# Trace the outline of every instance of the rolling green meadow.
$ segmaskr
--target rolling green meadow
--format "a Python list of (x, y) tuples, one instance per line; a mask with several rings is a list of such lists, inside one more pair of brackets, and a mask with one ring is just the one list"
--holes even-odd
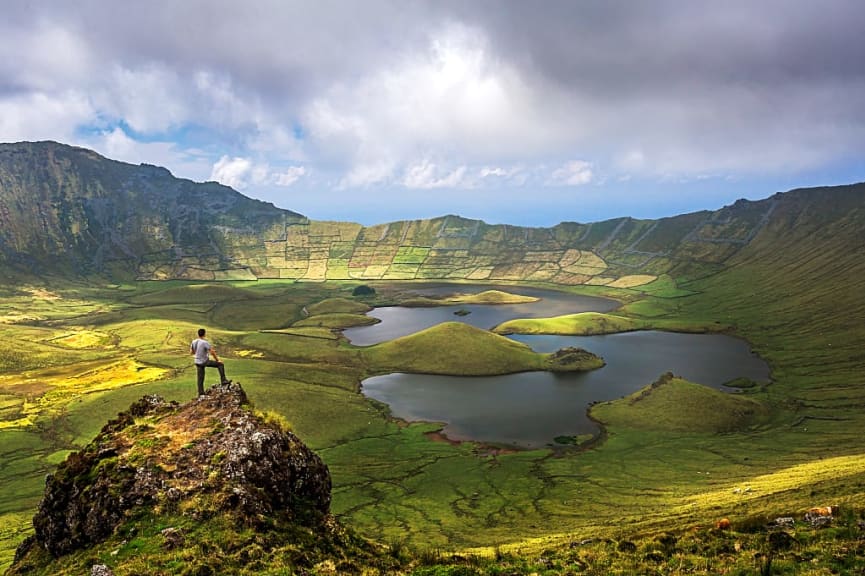
[[(833, 504), (856, 510), (865, 490), (865, 460), (860, 439), (865, 420), (862, 357), (854, 321), (864, 306), (856, 290), (840, 291), (813, 281), (817, 270), (798, 267), (799, 255), (768, 252), (720, 274), (647, 289), (571, 288), (567, 290), (617, 297), (624, 305), (614, 313), (624, 330), (650, 326), (699, 331), (719, 329), (746, 338), (773, 367), (773, 383), (742, 388), (741, 395), (727, 396), (678, 379), (652, 384), (634, 396), (592, 407), (592, 417), (605, 425), (604, 433), (587, 447), (514, 452), (504, 447), (433, 441), (436, 423), (406, 423), (390, 418), (386, 407), (361, 396), (358, 385), (366, 376), (393, 371), (495, 374), (539, 368), (542, 357), (492, 333), (470, 334), (449, 325), (367, 348), (353, 347), (331, 329), (355, 325), (370, 306), (399, 303), (405, 296), (401, 283), (376, 283), (376, 296), (352, 297), (356, 283), (306, 283), (267, 281), (224, 283), (148, 282), (108, 285), (63, 282), (3, 289), (0, 412), (2, 566), (9, 565), (16, 545), (31, 531), (29, 521), (41, 495), (44, 476), (72, 450), (85, 445), (107, 420), (147, 392), (183, 402), (194, 397), (195, 375), (187, 349), (197, 327), (205, 325), (233, 380), (240, 382), (257, 408), (277, 412), (329, 465), (334, 482), (332, 510), (342, 522), (366, 537), (420, 553), (459, 551), (479, 557), (521, 557), (589, 538), (645, 539), (664, 532), (706, 529), (722, 516), (744, 525), (779, 516), (799, 516), (812, 505)], [(609, 330), (609, 318), (595, 314), (578, 323), (538, 322), (535, 331), (582, 333)], [(860, 260), (840, 246), (837, 253), (819, 254), (820, 262), (862, 273)]]

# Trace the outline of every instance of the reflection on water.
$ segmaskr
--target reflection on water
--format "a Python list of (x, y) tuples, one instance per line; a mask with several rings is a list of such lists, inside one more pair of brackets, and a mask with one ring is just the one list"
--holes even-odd
[[(395, 374), (371, 378), (363, 382), (363, 393), (388, 404), (395, 416), (405, 419), (446, 423), (445, 434), (451, 439), (484, 441), (524, 447), (539, 447), (552, 443), (555, 437), (598, 432), (597, 425), (588, 419), (586, 411), (590, 403), (609, 400), (629, 394), (652, 382), (667, 370), (692, 381), (722, 389), (724, 383), (738, 377), (746, 377), (759, 381), (769, 381), (769, 369), (765, 362), (751, 352), (746, 342), (729, 336), (666, 333), (658, 330), (599, 336), (512, 336), (539, 352), (551, 352), (567, 346), (584, 348), (604, 358), (608, 365), (596, 371), (572, 374), (537, 372), (491, 377), (465, 377)], [(382, 324), (345, 331), (353, 343), (365, 345), (411, 333), (443, 321), (469, 321), (479, 327), (488, 328), (514, 317), (542, 317), (585, 311), (608, 311), (617, 304), (609, 300), (537, 290), (506, 288), (512, 292), (542, 296), (542, 302), (509, 306), (459, 306), (473, 313), (464, 317), (453, 316), (454, 307), (413, 309), (397, 307), (378, 309), (371, 313), (382, 319)], [(438, 288), (443, 291), (469, 291), (466, 286)]]
[(765, 362), (751, 352), (744, 341), (724, 335), (695, 335), (645, 331), (593, 337), (521, 336), (515, 338), (528, 344), (538, 351), (552, 351), (570, 345), (582, 347), (604, 357), (608, 365), (598, 370), (582, 373), (565, 373), (537, 372), (491, 377), (465, 377), (395, 374), (371, 378), (363, 382), (363, 390), (366, 395), (389, 404), (394, 415), (407, 420), (446, 422), (445, 433), (451, 439), (484, 441), (536, 448), (551, 443), (554, 437), (598, 432), (598, 426), (585, 415), (589, 404), (625, 396), (656, 380), (664, 372), (670, 371), (689, 380), (719, 388), (726, 382), (741, 376), (760, 381), (769, 380), (769, 369)]

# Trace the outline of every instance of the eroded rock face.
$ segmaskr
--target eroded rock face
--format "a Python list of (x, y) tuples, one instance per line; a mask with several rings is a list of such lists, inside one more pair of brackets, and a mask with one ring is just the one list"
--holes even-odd
[(246, 395), (238, 384), (213, 387), (205, 395), (183, 405), (169, 403), (156, 396), (146, 396), (108, 423), (88, 447), (69, 456), (47, 480), (44, 497), (34, 518), (35, 537), (21, 546), (39, 545), (56, 557), (106, 539), (129, 514), (148, 507), (175, 508), (184, 501), (184, 513), (204, 516), (219, 511), (231, 510), (241, 522), (253, 524), (269, 516), (282, 516), (307, 526), (321, 521), (329, 511), (332, 484), (327, 466), (293, 434), (255, 415), (249, 407)]

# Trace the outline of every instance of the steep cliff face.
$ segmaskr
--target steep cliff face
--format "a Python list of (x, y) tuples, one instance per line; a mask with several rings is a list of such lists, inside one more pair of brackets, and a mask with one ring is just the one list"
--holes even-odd
[(107, 159), (91, 151), (52, 142), (0, 144), (0, 263), (31, 268), (37, 273), (84, 274), (99, 272), (133, 275), (151, 262), (176, 262), (175, 274), (180, 275), (184, 266), (201, 265), (224, 269), (232, 268), (225, 256), (226, 246), (241, 246), (258, 239), (273, 225), (282, 230), (287, 222), (304, 221), (302, 216), (246, 197), (229, 188), (213, 182), (199, 184), (173, 177), (167, 169), (148, 165), (137, 166)]
[(146, 396), (108, 423), (86, 448), (69, 456), (46, 481), (44, 496), (33, 521), (35, 533), (19, 547), (11, 573), (62, 573), (90, 560), (107, 541), (114, 550), (114, 564), (124, 566), (125, 555), (118, 552), (126, 546), (130, 555), (141, 552), (142, 543), (131, 546), (132, 539), (146, 539), (147, 530), (156, 525), (155, 540), (161, 549), (187, 553), (186, 566), (211, 565), (194, 534), (201, 533), (216, 539), (216, 545), (248, 533), (251, 542), (246, 545), (230, 544), (241, 549), (255, 544), (259, 557), (273, 553), (288, 541), (307, 543), (306, 555), (313, 559), (318, 554), (340, 557), (348, 550), (372, 549), (343, 532), (329, 515), (331, 480), (326, 465), (292, 433), (253, 413), (239, 384), (212, 387), (205, 395), (183, 405), (169, 403), (156, 396)]

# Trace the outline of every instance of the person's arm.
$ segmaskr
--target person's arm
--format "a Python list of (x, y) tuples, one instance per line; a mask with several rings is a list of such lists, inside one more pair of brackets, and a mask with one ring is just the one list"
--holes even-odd
[(211, 347), (210, 352), (210, 353), (215, 361), (219, 362), (220, 361), (215, 350), (215, 348)]

